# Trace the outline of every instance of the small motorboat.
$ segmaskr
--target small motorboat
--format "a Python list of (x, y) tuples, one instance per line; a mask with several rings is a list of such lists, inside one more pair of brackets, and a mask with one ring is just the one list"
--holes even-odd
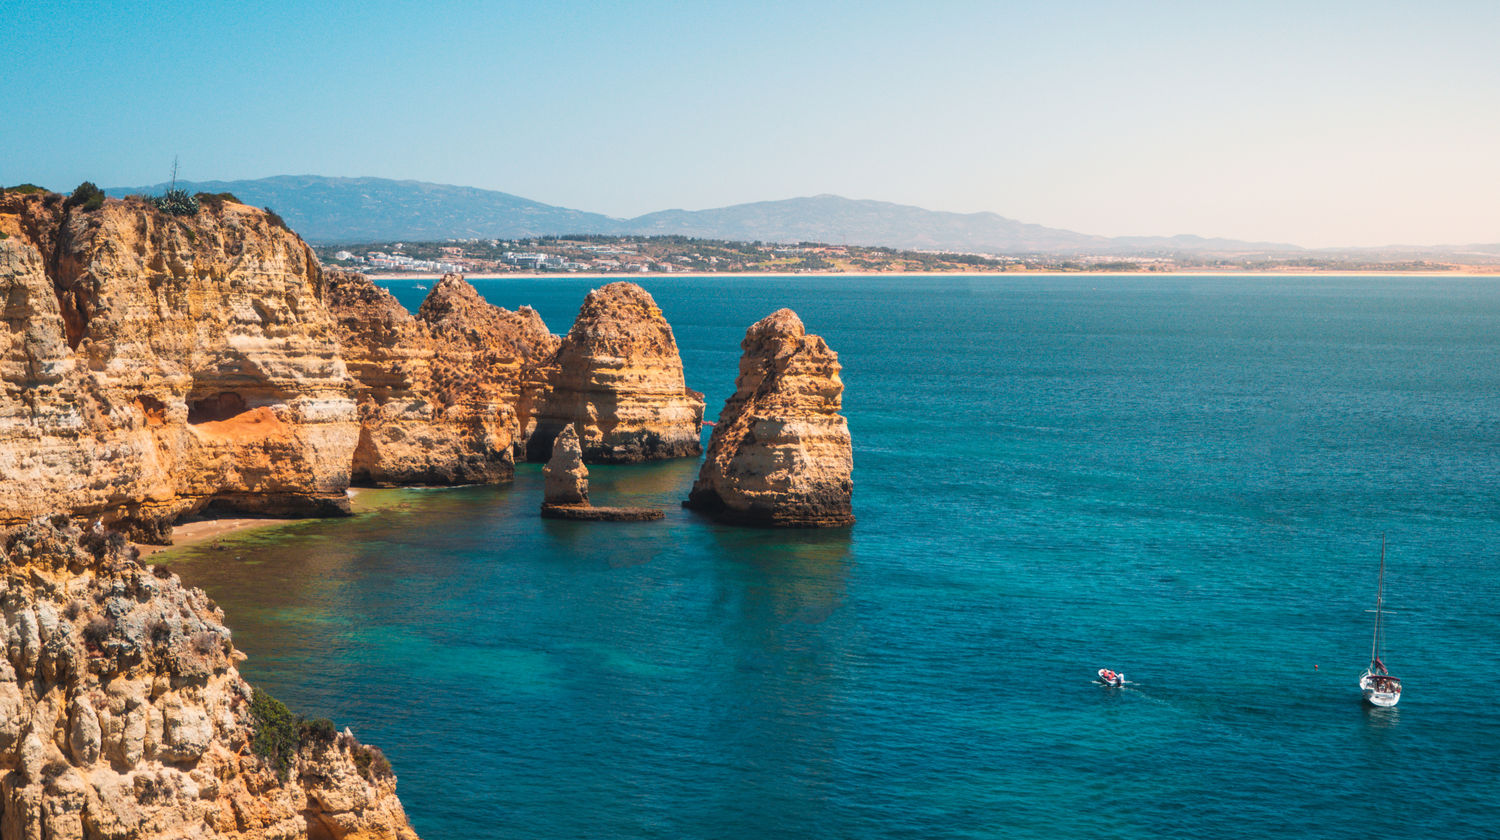
[(1125, 683), (1125, 674), (1108, 669), (1100, 668), (1097, 673), (1099, 682), (1104, 685), (1110, 687), (1122, 687)]

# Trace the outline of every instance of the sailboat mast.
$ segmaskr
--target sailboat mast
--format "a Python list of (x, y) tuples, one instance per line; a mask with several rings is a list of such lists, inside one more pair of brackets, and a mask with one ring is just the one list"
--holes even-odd
[(1375, 623), (1372, 644), (1371, 669), (1373, 670), (1379, 657), (1379, 644), (1381, 624), (1381, 612), (1383, 600), (1383, 583), (1386, 543), (1385, 534), (1383, 533), (1377, 593), (1377, 599), (1375, 611)]

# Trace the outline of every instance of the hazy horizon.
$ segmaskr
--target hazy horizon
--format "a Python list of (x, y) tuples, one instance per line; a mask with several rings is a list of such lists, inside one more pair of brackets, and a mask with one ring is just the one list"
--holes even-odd
[(672, 208), (693, 210), (827, 193), (961, 213), (982, 212), (1087, 234), (1222, 237), (1327, 248), (1500, 242), (1490, 197), (1500, 190), (1500, 160), (1491, 151), (1500, 130), (1500, 70), (1489, 45), (1500, 7), (1480, 2), (1353, 4), (1152, 4), (938, 3), (915, 11), (893, 4), (727, 4), (599, 3), (573, 6), (361, 3), (319, 8), (269, 2), (232, 12), (186, 4), (112, 3), (89, 9), (25, 6), (0, 20), (13, 96), (4, 125), (0, 181), (68, 189), (85, 179), (110, 187), (166, 181), (175, 154), (184, 180), (238, 180), (290, 174), (417, 180), (497, 190), (542, 202), (625, 218)]

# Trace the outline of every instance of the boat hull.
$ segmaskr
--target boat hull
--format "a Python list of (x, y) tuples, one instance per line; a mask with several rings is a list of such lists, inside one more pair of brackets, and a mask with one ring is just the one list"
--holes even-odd
[(1379, 675), (1389, 682), (1394, 681), (1395, 689), (1383, 688), (1377, 685), (1376, 675), (1367, 670), (1361, 677), (1359, 682), (1365, 701), (1375, 707), (1387, 708), (1396, 706), (1399, 701), (1401, 694), (1399, 681), (1384, 675)]

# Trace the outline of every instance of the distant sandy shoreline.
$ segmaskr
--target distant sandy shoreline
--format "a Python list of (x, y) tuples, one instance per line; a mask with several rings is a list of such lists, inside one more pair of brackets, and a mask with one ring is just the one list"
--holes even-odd
[[(464, 276), (479, 279), (599, 279), (622, 280), (658, 279), (663, 277), (712, 278), (881, 277), (974, 277), (978, 278), (1081, 277), (1127, 278), (1172, 276), (1183, 277), (1367, 277), (1500, 278), (1500, 269), (1488, 272), (1452, 271), (1396, 271), (1384, 270), (1350, 271), (1292, 270), (1278, 271), (1141, 271), (1137, 272), (1093, 271), (1065, 272), (1061, 271), (921, 272), (674, 272), (668, 273), (606, 272), (550, 273), (512, 272), (496, 274), (474, 273)], [(445, 275), (432, 273), (368, 273), (368, 277), (375, 280), (436, 280)]]

